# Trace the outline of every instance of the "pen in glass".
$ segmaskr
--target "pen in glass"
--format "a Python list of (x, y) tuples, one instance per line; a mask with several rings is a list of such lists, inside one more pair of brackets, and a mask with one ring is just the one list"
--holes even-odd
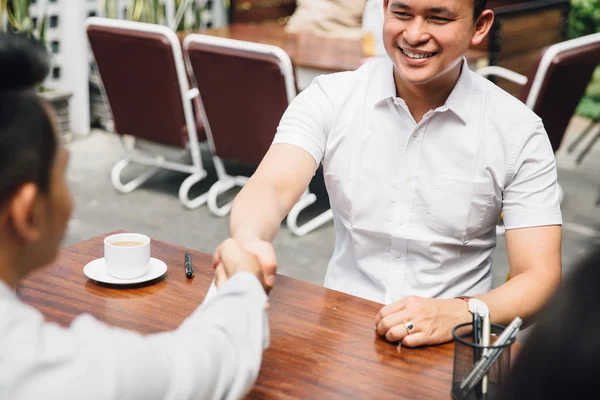
[[(482, 338), (481, 342), (483, 346), (490, 346), (491, 323), (489, 310), (488, 313), (484, 314), (483, 319), (482, 334)], [(485, 375), (482, 380), (481, 389), (482, 394), (487, 394), (488, 382), (487, 375)], [(483, 357), (487, 356), (489, 351), (486, 347), (483, 350)]]
[(185, 252), (185, 269), (186, 277), (189, 279), (193, 278), (195, 276), (191, 260), (191, 256), (189, 252)]
[(500, 355), (504, 348), (502, 346), (511, 340), (515, 337), (523, 321), (517, 316), (500, 335), (492, 347), (497, 347), (486, 352), (481, 359), (472, 369), (462, 381), (460, 386), (461, 390), (465, 388), (469, 389), (473, 388), (477, 383), (489, 369), (493, 363)]
[[(479, 309), (475, 309), (473, 313), (473, 344), (474, 342), (473, 355), (474, 358), (473, 363), (476, 364), (480, 360), (481, 356), (481, 351), (478, 347), (481, 343), (481, 329), (482, 319), (479, 313)], [(479, 398), (481, 395), (481, 387), (479, 384), (476, 388), (476, 396)]]
[[(483, 376), (487, 374), (489, 370), (494, 363), (500, 356), (502, 352), (507, 348), (502, 347), (489, 352), (490, 356), (486, 358), (482, 358), (481, 361), (476, 364), (469, 375), (468, 381), (465, 379), (461, 385), (461, 389), (465, 389), (468, 393), (476, 386), (479, 381), (483, 379)], [(516, 338), (518, 330), (517, 330), (507, 339), (510, 341)]]

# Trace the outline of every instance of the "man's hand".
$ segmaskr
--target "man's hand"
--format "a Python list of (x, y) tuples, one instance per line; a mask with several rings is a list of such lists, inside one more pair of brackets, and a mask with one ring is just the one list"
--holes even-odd
[[(254, 238), (250, 239), (236, 240), (237, 243), (247, 252), (255, 256), (261, 266), (263, 274), (261, 281), (265, 286), (265, 287), (269, 292), (275, 284), (277, 262), (274, 250), (272, 244), (269, 242)], [(216, 267), (220, 261), (218, 251), (213, 258), (213, 266)], [(227, 239), (224, 243), (228, 241), (234, 239)]]
[(234, 239), (227, 239), (219, 246), (213, 256), (213, 268), (215, 268), (215, 283), (217, 287), (221, 286), (233, 275), (240, 272), (249, 272), (256, 276), (259, 280), (267, 293), (271, 289), (272, 285), (268, 287), (265, 283), (263, 270), (257, 258), (251, 253), (243, 249), (241, 245)]
[[(471, 321), (471, 316), (463, 300), (457, 299), (432, 299), (413, 296), (408, 296), (397, 302), (384, 306), (377, 315), (375, 322), (377, 332), (391, 342), (400, 341), (407, 347), (414, 347), (444, 343), (452, 340), (452, 329), (458, 324)], [(410, 335), (406, 324), (413, 324), (413, 331)]]

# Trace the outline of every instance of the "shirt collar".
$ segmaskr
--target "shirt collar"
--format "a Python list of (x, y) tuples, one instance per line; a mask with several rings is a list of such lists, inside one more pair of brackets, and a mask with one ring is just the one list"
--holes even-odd
[(7, 298), (15, 298), (16, 296), (15, 291), (8, 286), (4, 281), (0, 280), (0, 299)]
[(461, 73), (455, 86), (447, 100), (446, 99), (445, 107), (451, 111), (461, 119), (465, 125), (468, 121), (471, 107), (472, 97), (471, 93), (472, 85), (472, 80), (467, 62), (464, 57), (462, 63), (463, 63)]
[(393, 62), (388, 58), (387, 58), (373, 69), (374, 71), (371, 76), (367, 98), (367, 103), (370, 107), (374, 107), (383, 101), (389, 98), (396, 98), (396, 90), (393, 72)]
[[(447, 109), (451, 111), (461, 119), (463, 123), (467, 124), (471, 106), (471, 97), (472, 82), (467, 62), (464, 57), (462, 63), (463, 63), (461, 73), (455, 86), (442, 109)], [(394, 99), (396, 96), (396, 90), (393, 72), (393, 63), (388, 59), (376, 66), (372, 76), (367, 99), (368, 104), (372, 107), (389, 98)]]

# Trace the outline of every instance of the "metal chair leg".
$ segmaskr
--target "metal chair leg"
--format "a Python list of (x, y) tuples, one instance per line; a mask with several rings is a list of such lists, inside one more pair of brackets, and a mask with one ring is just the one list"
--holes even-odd
[(208, 195), (208, 191), (199, 196), (193, 199), (189, 199), (189, 192), (192, 186), (200, 181), (206, 177), (207, 172), (203, 170), (202, 171), (194, 173), (184, 180), (180, 187), (179, 192), (179, 199), (187, 208), (192, 209), (202, 206), (207, 201)]
[(584, 158), (589, 152), (593, 147), (600, 137), (600, 132), (598, 132), (594, 137), (588, 144), (578, 155), (575, 161), (577, 163), (575, 164), (580, 164), (583, 160)]
[(300, 226), (297, 223), (297, 219), (300, 212), (315, 202), (316, 198), (316, 195), (309, 193), (305, 195), (293, 206), (286, 219), (286, 225), (291, 232), (298, 236), (303, 236), (333, 219), (333, 214), (331, 209), (328, 210)]
[(233, 201), (231, 201), (220, 207), (217, 204), (217, 199), (219, 195), (237, 186), (242, 187), (248, 180), (248, 178), (241, 176), (236, 177), (229, 177), (225, 179), (217, 181), (209, 190), (207, 204), (210, 211), (215, 215), (221, 217), (228, 215), (231, 210)]
[(567, 153), (572, 153), (575, 149), (583, 140), (591, 130), (596, 124), (596, 123), (600, 122), (600, 119), (595, 119), (590, 122), (590, 123), (580, 134), (568, 147), (567, 149)]
[(130, 160), (124, 159), (117, 162), (113, 167), (111, 171), (111, 181), (113, 185), (119, 192), (124, 193), (129, 193), (136, 189), (157, 173), (161, 169), (158, 167), (154, 167), (142, 174), (134, 178), (126, 184), (122, 183), (121, 178), (122, 171), (130, 164)]

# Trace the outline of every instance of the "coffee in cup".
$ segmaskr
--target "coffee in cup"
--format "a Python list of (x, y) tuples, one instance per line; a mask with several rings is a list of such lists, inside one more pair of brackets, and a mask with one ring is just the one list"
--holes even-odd
[(114, 246), (131, 247), (140, 246), (144, 244), (143, 242), (131, 241), (118, 241), (120, 242), (116, 242), (110, 243)]
[(149, 270), (150, 264), (150, 238), (145, 235), (134, 233), (122, 233), (109, 236), (104, 240), (104, 257), (106, 264), (107, 272), (114, 277), (121, 279), (133, 279), (142, 276)]

